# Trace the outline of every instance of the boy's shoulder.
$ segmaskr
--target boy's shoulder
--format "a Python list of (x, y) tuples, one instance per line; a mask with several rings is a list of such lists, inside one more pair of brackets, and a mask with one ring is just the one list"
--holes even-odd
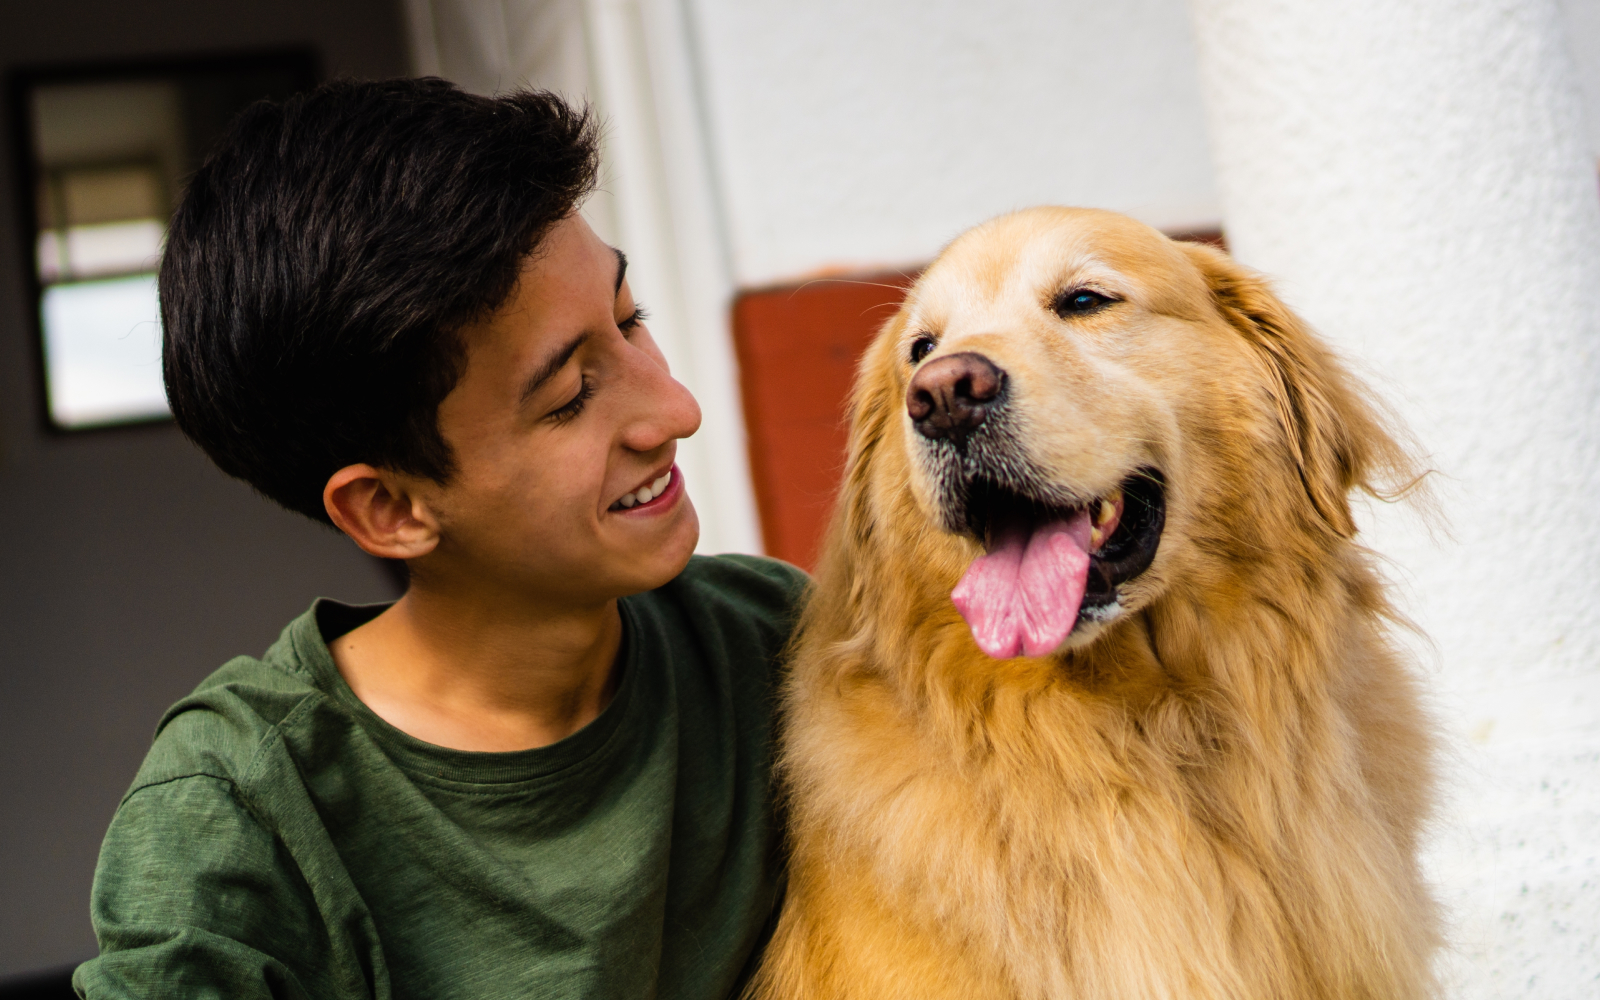
[(295, 648), (317, 629), (314, 608), (293, 620), (261, 658), (237, 656), (210, 674), (189, 694), (168, 709), (156, 727), (154, 741), (128, 794), (132, 795), (140, 789), (186, 777), (209, 776), (237, 786), (243, 782), (264, 743), (287, 719), (326, 699), (313, 674), (301, 661)]

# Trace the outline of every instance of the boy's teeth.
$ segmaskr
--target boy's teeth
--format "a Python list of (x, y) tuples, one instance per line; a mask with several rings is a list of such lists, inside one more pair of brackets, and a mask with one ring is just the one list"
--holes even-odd
[(645, 503), (661, 495), (671, 480), (671, 471), (665, 474), (646, 486), (635, 492), (624, 495), (619, 502), (621, 507), (626, 508)]

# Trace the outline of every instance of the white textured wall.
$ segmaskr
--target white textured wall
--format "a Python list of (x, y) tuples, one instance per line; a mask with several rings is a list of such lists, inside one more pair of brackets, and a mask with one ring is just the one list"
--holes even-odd
[(824, 266), (923, 263), (958, 232), (998, 213), (1043, 202), (1091, 205), (1125, 211), (1166, 229), (1214, 225), (1219, 217), (1197, 85), (1190, 31), (1183, 0), (1010, 0), (1006, 2), (859, 0), (690, 0), (735, 275), (746, 286), (812, 272)]
[(1374, 511), (1372, 545), (1393, 559), (1412, 613), (1435, 642), (1427, 661), (1452, 749), (1452, 796), (1442, 814), (1430, 865), (1452, 912), (1455, 952), (1444, 960), (1452, 998), (1588, 1000), (1600, 995), (1600, 509), (1600, 195), (1571, 34), (1553, 0), (1193, 0), (1201, 69), (1227, 230), (1239, 258), (1278, 277), (1285, 296), (1375, 378), (1431, 453), (1451, 538), (1431, 539), (1415, 519), (1388, 508)]

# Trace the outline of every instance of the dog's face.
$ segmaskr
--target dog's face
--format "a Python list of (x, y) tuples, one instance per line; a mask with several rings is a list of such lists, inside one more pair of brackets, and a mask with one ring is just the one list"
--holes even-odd
[[(1108, 212), (1040, 208), (997, 219), (958, 238), (923, 275), (864, 363), (857, 419), (879, 415), (871, 492), (919, 524), (904, 540), (930, 557), (923, 564), (964, 574), (952, 594), (980, 646), (992, 656), (1039, 655), (1088, 644), (1119, 619), (1157, 599), (1175, 576), (1189, 576), (1219, 539), (1248, 549), (1256, 533), (1309, 511), (1314, 533), (1349, 535), (1346, 493), (1360, 464), (1341, 412), (1353, 404), (1321, 348), (1259, 283), (1215, 253), (1175, 243), (1147, 226)], [(1261, 496), (1294, 497), (1267, 511)], [(906, 482), (913, 510), (904, 509)]]

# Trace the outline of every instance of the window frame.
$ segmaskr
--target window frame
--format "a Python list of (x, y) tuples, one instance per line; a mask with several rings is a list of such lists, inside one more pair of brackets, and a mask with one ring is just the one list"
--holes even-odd
[[(53, 437), (114, 433), (170, 423), (170, 413), (75, 427), (58, 423), (51, 413), (42, 302), (47, 283), (40, 277), (37, 256), (40, 234), (37, 198), (42, 173), (34, 149), (33, 90), (42, 86), (69, 84), (179, 80), (187, 76), (242, 74), (270, 70), (284, 71), (294, 82), (295, 91), (310, 89), (323, 79), (321, 57), (313, 46), (293, 45), (225, 52), (118, 60), (69, 62), (17, 67), (6, 73), (5, 98), (10, 120), (9, 145), (13, 171), (17, 250), (27, 315), (21, 329), (31, 340), (34, 404), (40, 428)], [(174, 205), (181, 194), (181, 190), (169, 192)]]

